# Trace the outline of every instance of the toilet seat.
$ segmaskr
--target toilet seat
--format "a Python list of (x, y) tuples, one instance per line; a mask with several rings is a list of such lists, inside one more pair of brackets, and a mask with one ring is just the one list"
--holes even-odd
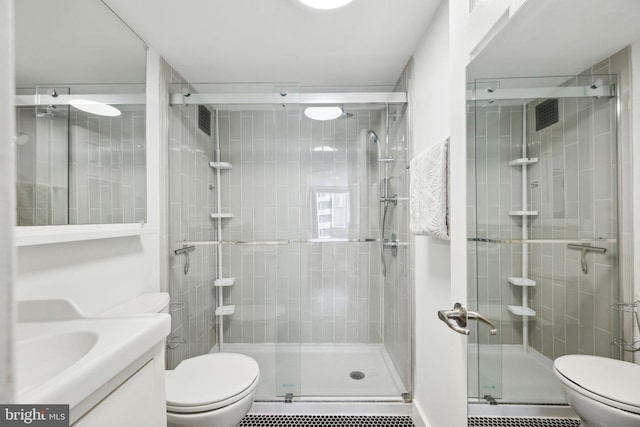
[(554, 369), (563, 383), (577, 392), (604, 404), (633, 413), (640, 414), (640, 397), (637, 392), (637, 386), (640, 382), (640, 366), (632, 363), (595, 356), (583, 355), (570, 355), (557, 358), (554, 362)]
[(166, 389), (167, 411), (178, 413), (195, 413), (215, 410), (232, 404), (252, 393), (257, 385), (259, 374), (259, 367), (256, 361), (246, 355), (231, 353), (212, 353), (183, 360), (166, 378)]

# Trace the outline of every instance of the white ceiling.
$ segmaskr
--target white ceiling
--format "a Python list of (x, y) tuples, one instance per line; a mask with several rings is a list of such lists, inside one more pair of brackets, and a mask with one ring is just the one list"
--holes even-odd
[(301, 5), (295, 0), (170, 0), (104, 0), (107, 4), (189, 82), (295, 82), (305, 86), (372, 85), (394, 85), (411, 56), (441, 0), (355, 0), (345, 7), (332, 11), (315, 11)]
[(17, 0), (15, 4), (15, 28), (16, 84), (17, 88), (31, 88), (37, 84), (132, 83), (145, 83), (145, 56), (144, 43), (116, 16), (100, 0)]
[(529, 0), (509, 21), (507, 25), (469, 65), (467, 72), (469, 82), (475, 78), (513, 77), (573, 75), (580, 73), (636, 41), (640, 39), (640, 0)]

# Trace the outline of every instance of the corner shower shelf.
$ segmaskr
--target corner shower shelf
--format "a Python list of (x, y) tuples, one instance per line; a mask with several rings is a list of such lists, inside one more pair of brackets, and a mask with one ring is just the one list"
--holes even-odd
[(233, 218), (233, 214), (231, 213), (213, 213), (210, 215), (211, 219), (218, 219)]
[(210, 162), (210, 167), (216, 169), (224, 170), (228, 170), (232, 169), (232, 165), (230, 163), (226, 162)]
[(534, 164), (538, 162), (538, 158), (533, 157), (535, 158), (523, 158), (515, 159), (507, 163), (511, 166), (518, 166)]
[(215, 280), (214, 285), (214, 286), (219, 287), (224, 287), (231, 286), (235, 283), (235, 278), (220, 278)]
[(235, 305), (228, 305), (224, 306), (221, 306), (217, 307), (215, 311), (215, 315), (218, 316), (230, 315), (234, 313), (235, 311)]
[(526, 211), (523, 210), (519, 211), (510, 211), (507, 213), (511, 216), (534, 216), (538, 215), (538, 211)]
[(528, 287), (536, 286), (536, 282), (533, 280), (527, 278), (515, 277), (507, 277), (507, 281), (512, 284), (516, 286), (530, 286)]
[(516, 315), (526, 317), (532, 317), (536, 315), (536, 312), (532, 309), (528, 307), (527, 307), (508, 305), (507, 307), (509, 312), (510, 312)]

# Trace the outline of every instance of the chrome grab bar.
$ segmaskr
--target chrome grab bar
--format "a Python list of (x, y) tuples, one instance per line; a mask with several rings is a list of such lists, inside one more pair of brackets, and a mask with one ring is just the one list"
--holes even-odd
[(438, 318), (444, 322), (447, 326), (456, 332), (465, 335), (470, 335), (470, 330), (466, 328), (468, 319), (475, 319), (487, 324), (491, 327), (490, 331), (491, 335), (496, 335), (497, 329), (495, 325), (485, 317), (479, 313), (473, 311), (469, 311), (460, 303), (455, 303), (453, 310), (438, 310)]

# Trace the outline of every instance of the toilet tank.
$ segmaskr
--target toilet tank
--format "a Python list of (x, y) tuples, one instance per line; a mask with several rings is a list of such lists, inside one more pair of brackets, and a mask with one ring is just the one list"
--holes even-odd
[(138, 296), (132, 299), (114, 307), (102, 313), (101, 316), (122, 316), (138, 314), (169, 313), (169, 306), (170, 298), (168, 293), (146, 293)]

